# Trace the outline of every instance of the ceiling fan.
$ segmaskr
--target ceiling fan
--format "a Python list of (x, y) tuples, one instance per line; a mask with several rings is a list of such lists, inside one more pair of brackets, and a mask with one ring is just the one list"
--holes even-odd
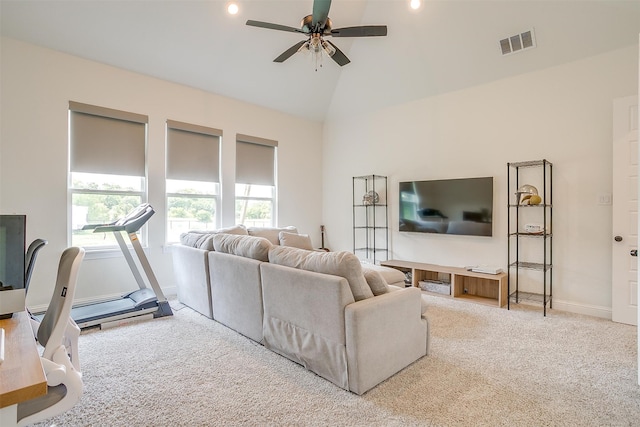
[(308, 35), (307, 39), (297, 43), (285, 51), (281, 55), (274, 59), (274, 62), (283, 62), (294, 54), (300, 51), (308, 51), (314, 53), (317, 59), (324, 52), (341, 67), (351, 62), (338, 47), (324, 38), (329, 36), (336, 37), (356, 37), (387, 36), (387, 29), (386, 25), (373, 25), (348, 27), (333, 29), (331, 20), (328, 16), (332, 0), (314, 0), (312, 14), (304, 17), (299, 28), (252, 20), (247, 20), (246, 25), (283, 31), (300, 33)]

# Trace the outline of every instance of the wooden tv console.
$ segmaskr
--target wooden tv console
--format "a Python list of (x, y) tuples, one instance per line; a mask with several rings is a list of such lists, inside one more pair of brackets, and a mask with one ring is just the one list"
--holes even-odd
[[(428, 280), (442, 280), (450, 283), (450, 292), (449, 297), (500, 307), (506, 306), (508, 294), (507, 273), (491, 274), (474, 272), (462, 268), (407, 261), (394, 260), (382, 261), (381, 266), (395, 268), (405, 272), (411, 271), (412, 285), (419, 288), (419, 281)], [(431, 295), (442, 296), (448, 296), (443, 294), (425, 291)]]

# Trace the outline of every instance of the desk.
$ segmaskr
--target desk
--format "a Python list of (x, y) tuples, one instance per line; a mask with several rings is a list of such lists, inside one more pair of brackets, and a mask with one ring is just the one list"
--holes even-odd
[(5, 360), (0, 366), (0, 425), (5, 426), (15, 425), (17, 421), (17, 403), (47, 394), (47, 386), (46, 377), (40, 359), (29, 318), (26, 312), (14, 313), (13, 318), (0, 320), (0, 328), (5, 329)]

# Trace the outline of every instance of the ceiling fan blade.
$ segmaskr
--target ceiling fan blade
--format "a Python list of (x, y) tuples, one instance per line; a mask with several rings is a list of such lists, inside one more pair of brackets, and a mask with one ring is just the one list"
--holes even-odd
[(331, 4), (331, 0), (314, 0), (312, 15), (312, 27), (319, 30), (324, 28), (326, 22), (328, 18), (329, 11)]
[(251, 20), (247, 20), (246, 25), (257, 27), (270, 29), (290, 32), (305, 33), (301, 29), (293, 27), (260, 21)]
[(297, 43), (288, 49), (276, 58), (273, 62), (283, 63), (281, 62), (283, 62), (297, 52), (303, 44), (307, 42), (307, 40), (304, 40), (298, 43)]
[(335, 50), (335, 52), (331, 57), (338, 65), (343, 66), (351, 62), (346, 56), (336, 45), (331, 42), (327, 40), (326, 42), (332, 46)]
[(358, 37), (381, 36), (387, 36), (387, 25), (381, 25), (379, 26), (360, 26), (340, 28), (331, 30), (330, 35), (334, 37)]

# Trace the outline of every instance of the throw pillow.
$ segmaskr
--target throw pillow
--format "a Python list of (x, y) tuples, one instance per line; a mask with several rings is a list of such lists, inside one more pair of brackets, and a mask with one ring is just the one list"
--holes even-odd
[(321, 273), (334, 275), (346, 278), (356, 302), (374, 296), (364, 277), (359, 259), (354, 254), (345, 251), (339, 252), (318, 252), (289, 247), (279, 246), (273, 246), (269, 252), (269, 262), (290, 267)]
[(215, 251), (225, 253), (231, 254), (266, 262), (269, 258), (268, 254), (269, 250), (272, 246), (270, 242), (266, 239), (252, 236), (238, 235), (220, 233), (213, 235), (212, 240)]
[(297, 228), (292, 226), (278, 228), (276, 227), (251, 227), (247, 228), (248, 234), (252, 236), (263, 237), (267, 239), (274, 245), (279, 245), (279, 232), (283, 231), (297, 234)]
[(386, 281), (378, 271), (364, 268), (363, 271), (365, 279), (371, 290), (374, 296), (381, 295), (385, 293), (390, 292)]
[(282, 231), (279, 234), (279, 242), (281, 246), (295, 247), (300, 249), (313, 250), (313, 247), (309, 235), (303, 234), (298, 234)]

